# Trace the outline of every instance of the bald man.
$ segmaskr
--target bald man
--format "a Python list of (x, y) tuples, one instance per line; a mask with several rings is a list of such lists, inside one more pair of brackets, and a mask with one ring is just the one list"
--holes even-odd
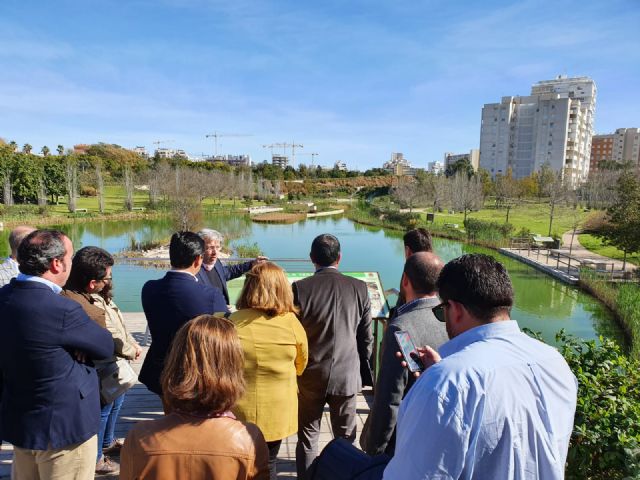
[(395, 434), (398, 406), (415, 381), (415, 377), (402, 367), (394, 353), (399, 350), (394, 333), (398, 331), (408, 331), (416, 346), (428, 345), (437, 350), (448, 338), (445, 325), (436, 319), (431, 310), (440, 303), (436, 288), (436, 282), (444, 264), (438, 256), (430, 252), (418, 252), (408, 257), (405, 264), (401, 284), (401, 292), (406, 300), (404, 304), (396, 309), (394, 316), (390, 319), (382, 341), (382, 352), (373, 405), (362, 432), (360, 443), (364, 451), (371, 455), (386, 453), (393, 456), (395, 448)]
[(19, 273), (17, 259), (17, 253), (18, 247), (24, 238), (36, 229), (28, 226), (18, 226), (11, 231), (9, 237), (9, 242), (11, 253), (9, 257), (4, 262), (0, 264), (0, 287), (1, 287), (9, 283), (12, 278), (16, 277)]

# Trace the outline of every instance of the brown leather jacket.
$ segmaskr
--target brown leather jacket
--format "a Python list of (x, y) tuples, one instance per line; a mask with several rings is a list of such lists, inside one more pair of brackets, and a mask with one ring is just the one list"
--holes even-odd
[(268, 465), (268, 451), (263, 435), (255, 425), (226, 417), (214, 418), (199, 418), (177, 413), (172, 413), (156, 420), (139, 422), (128, 434), (121, 455), (120, 480), (152, 479), (245, 480), (267, 480), (269, 476)]

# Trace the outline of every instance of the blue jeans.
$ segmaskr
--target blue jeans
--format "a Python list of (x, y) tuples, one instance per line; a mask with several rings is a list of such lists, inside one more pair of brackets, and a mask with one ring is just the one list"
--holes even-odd
[(115, 429), (118, 415), (124, 401), (125, 394), (123, 394), (111, 403), (106, 405), (101, 408), (101, 415), (100, 426), (98, 434), (98, 450), (97, 461), (99, 461), (102, 456), (102, 449), (110, 446), (115, 440)]

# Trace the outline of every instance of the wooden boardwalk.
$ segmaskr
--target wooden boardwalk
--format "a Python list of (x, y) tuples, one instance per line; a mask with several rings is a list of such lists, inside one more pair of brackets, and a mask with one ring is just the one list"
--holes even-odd
[[(149, 391), (141, 384), (137, 384), (127, 394), (118, 421), (116, 429), (116, 436), (124, 438), (132, 425), (138, 422), (157, 418), (163, 415), (162, 406), (159, 397)], [(279, 454), (278, 473), (278, 478), (295, 478), (295, 453), (296, 437), (295, 435), (284, 440)], [(143, 313), (125, 313), (125, 322), (129, 330), (138, 342), (142, 343), (146, 327), (146, 321)], [(0, 479), (6, 479), (10, 478), (12, 447), (5, 443), (0, 452)], [(367, 400), (373, 397), (359, 395), (357, 408), (358, 416), (357, 423), (358, 437), (369, 411)], [(325, 409), (320, 438), (320, 450), (332, 439), (328, 410)], [(140, 359), (132, 364), (135, 370), (139, 371), (147, 351), (149, 347), (143, 347), (143, 354)], [(107, 479), (115, 479), (119, 476), (96, 476), (96, 478)]]

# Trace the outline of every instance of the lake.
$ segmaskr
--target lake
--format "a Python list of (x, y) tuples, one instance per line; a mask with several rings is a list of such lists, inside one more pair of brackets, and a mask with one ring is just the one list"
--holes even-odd
[[(331, 233), (340, 239), (342, 250), (341, 269), (347, 271), (375, 271), (379, 273), (385, 289), (399, 286), (404, 260), (404, 251), (401, 232), (380, 229), (356, 224), (343, 217), (321, 217), (287, 225), (253, 223), (246, 215), (211, 215), (204, 218), (206, 225), (230, 236), (232, 245), (257, 243), (263, 253), (290, 271), (309, 271), (313, 267), (307, 259), (311, 242), (320, 233)], [(546, 341), (553, 342), (556, 333), (561, 329), (580, 337), (590, 339), (603, 335), (622, 341), (623, 335), (609, 311), (598, 301), (576, 288), (562, 283), (534, 269), (491, 250), (444, 239), (434, 238), (434, 251), (446, 261), (467, 253), (480, 252), (496, 256), (509, 271), (515, 289), (515, 306), (511, 315), (522, 326), (540, 332)], [(83, 246), (96, 245), (114, 253), (131, 248), (137, 244), (168, 239), (172, 232), (170, 219), (78, 223), (57, 226), (70, 236), (76, 249)], [(118, 263), (113, 269), (115, 300), (123, 311), (141, 311), (140, 291), (145, 281), (164, 276), (164, 270)], [(5, 251), (8, 233), (6, 229), (0, 235), (0, 241)]]

